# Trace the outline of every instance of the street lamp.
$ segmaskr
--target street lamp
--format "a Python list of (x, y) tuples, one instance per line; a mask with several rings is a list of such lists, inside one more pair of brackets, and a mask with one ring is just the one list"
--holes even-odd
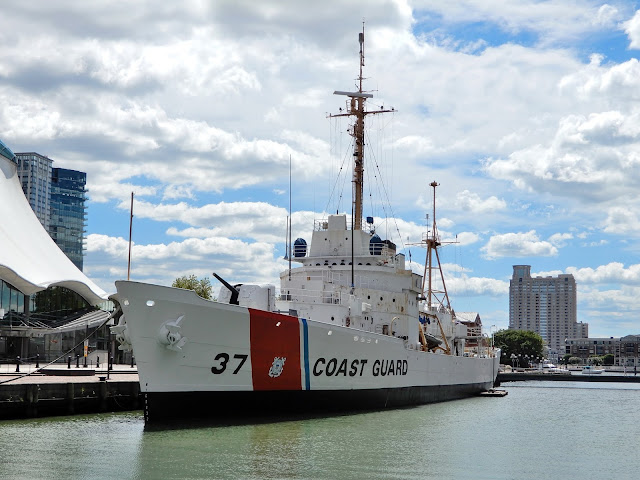
[(491, 347), (494, 348), (494, 336), (495, 332), (492, 330), (494, 329), (498, 330), (497, 329), (496, 325), (491, 325), (490, 327), (491, 343)]

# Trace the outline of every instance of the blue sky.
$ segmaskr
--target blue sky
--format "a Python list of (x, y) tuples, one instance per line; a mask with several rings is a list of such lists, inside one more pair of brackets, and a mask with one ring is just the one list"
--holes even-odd
[[(484, 325), (508, 325), (508, 285), (514, 264), (530, 264), (535, 275), (574, 274), (578, 285), (578, 320), (590, 323), (590, 336), (617, 336), (640, 332), (640, 196), (640, 15), (637, 2), (495, 0), (421, 1), (392, 0), (315, 2), (299, 9), (299, 1), (169, 2), (23, 2), (3, 1), (3, 24), (11, 26), (0, 33), (0, 137), (14, 152), (33, 151), (52, 157), (55, 166), (86, 171), (89, 190), (86, 274), (108, 292), (114, 292), (114, 281), (126, 277), (129, 197), (135, 191), (132, 279), (168, 284), (184, 273), (209, 276), (215, 271), (234, 283), (277, 283), (283, 260), (288, 202), (289, 162), (292, 158), (293, 235), (310, 239), (314, 221), (333, 211), (350, 211), (350, 170), (339, 170), (350, 149), (346, 123), (326, 118), (345, 103), (332, 91), (352, 89), (357, 72), (358, 34), (366, 19), (365, 87), (375, 95), (369, 106), (395, 107), (396, 113), (373, 118), (368, 127), (365, 215), (375, 215), (379, 232), (411, 251), (414, 269), (421, 272), (425, 253), (414, 244), (426, 230), (425, 215), (432, 209), (429, 182), (438, 181), (438, 220), (443, 239), (458, 238), (458, 243), (442, 250), (452, 302), (458, 311), (480, 311)], [(396, 219), (385, 223), (380, 199), (388, 196)]]

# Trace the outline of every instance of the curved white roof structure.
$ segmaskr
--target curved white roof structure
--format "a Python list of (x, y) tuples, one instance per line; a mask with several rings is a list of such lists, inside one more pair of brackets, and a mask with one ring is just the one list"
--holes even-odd
[(66, 256), (55, 243), (38, 220), (23, 193), (17, 174), (17, 165), (13, 162), (14, 154), (0, 141), (0, 147), (4, 147), (0, 154), (0, 277), (14, 286), (25, 294), (29, 295), (53, 286), (62, 286), (76, 292), (91, 304), (95, 305), (107, 299), (107, 294), (80, 271)]

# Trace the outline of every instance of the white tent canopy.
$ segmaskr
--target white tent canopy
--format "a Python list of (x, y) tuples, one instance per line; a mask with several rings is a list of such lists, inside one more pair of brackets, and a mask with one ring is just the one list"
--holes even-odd
[(62, 286), (76, 292), (91, 304), (95, 305), (107, 299), (107, 294), (79, 270), (56, 245), (39, 221), (30, 206), (22, 190), (17, 173), (17, 166), (0, 154), (0, 277), (24, 293), (29, 295), (53, 286)]

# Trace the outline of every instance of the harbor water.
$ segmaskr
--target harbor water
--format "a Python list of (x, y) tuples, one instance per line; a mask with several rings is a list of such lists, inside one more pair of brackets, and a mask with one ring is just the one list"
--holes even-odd
[(0, 479), (107, 478), (132, 479), (468, 479), (618, 479), (636, 479), (640, 470), (640, 384), (550, 382), (540, 381), (504, 384), (509, 396), (501, 398), (475, 398), (397, 410), (232, 426), (176, 425), (169, 429), (145, 429), (141, 412), (79, 416), (0, 422)]

